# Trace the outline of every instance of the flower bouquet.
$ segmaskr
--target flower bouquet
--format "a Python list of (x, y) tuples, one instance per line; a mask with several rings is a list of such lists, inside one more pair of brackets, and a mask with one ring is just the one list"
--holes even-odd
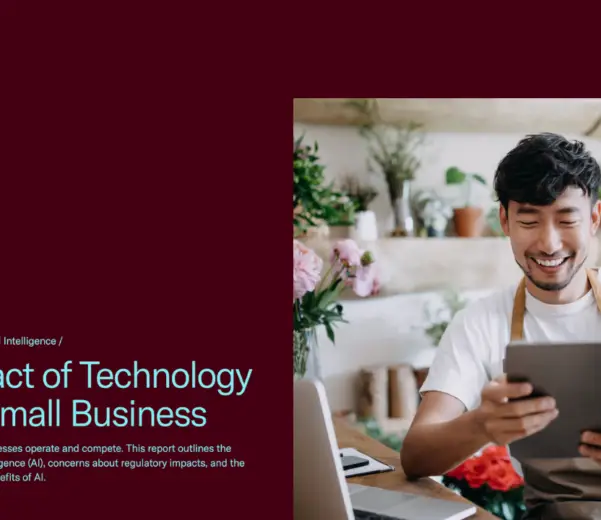
[(481, 454), (470, 458), (443, 476), (443, 484), (484, 509), (504, 520), (518, 520), (526, 509), (523, 496), (523, 479), (514, 469), (506, 447), (502, 446), (489, 446)]
[(329, 268), (323, 274), (324, 260), (299, 240), (293, 239), (293, 289), (294, 373), (295, 377), (303, 377), (307, 370), (308, 355), (317, 348), (316, 335), (316, 327), (323, 325), (330, 341), (335, 342), (334, 326), (338, 323), (346, 323), (343, 314), (343, 306), (337, 301), (344, 290), (350, 287), (360, 298), (375, 294), (379, 291), (379, 280), (375, 261), (371, 252), (363, 250), (351, 239), (342, 240), (335, 243), (332, 249)]

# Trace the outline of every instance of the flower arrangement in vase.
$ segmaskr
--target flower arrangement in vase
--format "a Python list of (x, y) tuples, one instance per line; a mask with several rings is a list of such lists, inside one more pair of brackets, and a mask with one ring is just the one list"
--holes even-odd
[(341, 240), (335, 243), (330, 254), (330, 265), (324, 274), (324, 261), (311, 249), (297, 239), (293, 239), (293, 281), (294, 377), (304, 377), (308, 369), (309, 356), (316, 356), (317, 342), (316, 329), (323, 325), (331, 342), (335, 343), (334, 327), (338, 323), (347, 323), (343, 315), (343, 307), (338, 300), (345, 289), (352, 289), (357, 296), (365, 297), (378, 293), (380, 284), (377, 269), (377, 265), (371, 252), (360, 248), (352, 239)]
[(467, 499), (493, 514), (505, 520), (516, 520), (520, 518), (525, 510), (523, 494), (524, 479), (515, 471), (506, 447), (502, 446), (491, 445), (483, 450), (481, 454), (471, 457), (443, 476), (443, 484), (452, 489)]

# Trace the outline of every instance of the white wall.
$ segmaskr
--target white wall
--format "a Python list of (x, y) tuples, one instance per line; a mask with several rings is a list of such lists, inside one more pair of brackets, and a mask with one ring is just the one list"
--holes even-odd
[[(363, 366), (382, 363), (409, 362), (418, 367), (428, 366), (435, 351), (422, 329), (426, 325), (425, 310), (426, 305), (435, 305), (439, 298), (436, 293), (399, 295), (383, 298), (344, 302), (345, 315), (350, 323), (340, 325), (337, 331), (336, 346), (332, 345), (323, 333), (320, 337), (320, 360), (331, 406), (335, 410), (354, 409), (354, 382), (357, 371)], [(454, 165), (465, 170), (483, 175), (489, 181), (489, 188), (477, 186), (474, 193), (480, 203), (487, 207), (493, 205), (492, 182), (497, 165), (502, 158), (524, 136), (512, 134), (439, 134), (428, 134), (420, 155), (423, 164), (414, 181), (414, 187), (434, 187), (443, 195), (453, 198), (458, 194), (455, 188), (445, 186), (445, 170)], [(328, 180), (336, 180), (347, 174), (366, 175), (366, 145), (355, 128), (297, 124), (293, 127), (296, 138), (304, 132), (306, 143), (318, 142), (321, 161), (326, 167), (325, 174)], [(392, 216), (385, 183), (381, 176), (371, 177), (380, 194), (371, 207), (376, 212), (381, 234), (385, 233), (392, 228)], [(595, 157), (601, 161), (601, 141), (581, 139), (587, 144)], [(489, 291), (474, 291), (464, 295), (470, 299), (482, 296)]]

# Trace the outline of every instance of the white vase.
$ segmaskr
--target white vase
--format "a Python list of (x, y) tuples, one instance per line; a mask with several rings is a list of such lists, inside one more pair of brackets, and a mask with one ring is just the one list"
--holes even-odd
[(371, 241), (377, 240), (378, 236), (378, 232), (376, 216), (374, 212), (368, 209), (367, 211), (357, 212), (355, 216), (355, 231), (358, 240)]

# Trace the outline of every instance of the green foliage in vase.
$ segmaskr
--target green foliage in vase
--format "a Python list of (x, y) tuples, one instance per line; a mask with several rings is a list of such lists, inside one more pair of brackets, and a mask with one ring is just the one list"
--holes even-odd
[(421, 164), (416, 152), (425, 139), (421, 131), (422, 125), (412, 121), (405, 123), (396, 123), (384, 122), (380, 116), (377, 99), (371, 98), (354, 98), (347, 101), (348, 106), (355, 110), (361, 118), (362, 122), (359, 127), (360, 135), (367, 141), (368, 149), (368, 167), (371, 172), (378, 171), (382, 173), (387, 183), (390, 201), (394, 204), (403, 194), (404, 183), (414, 179), (415, 175)]

